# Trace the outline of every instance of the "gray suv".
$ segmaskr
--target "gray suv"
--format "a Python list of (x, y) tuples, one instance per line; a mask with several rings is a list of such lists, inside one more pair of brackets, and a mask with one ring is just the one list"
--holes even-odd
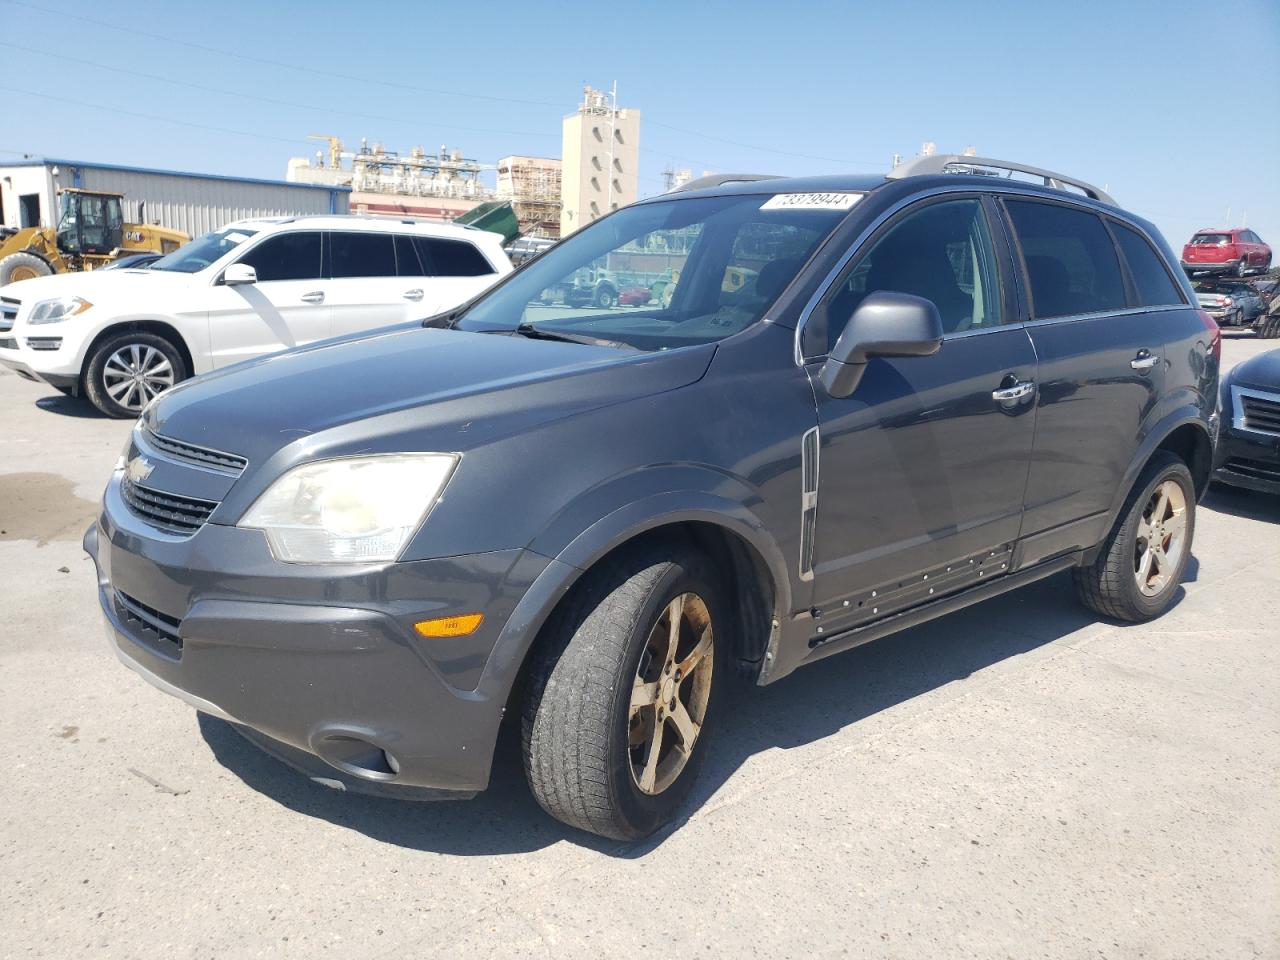
[[(642, 838), (673, 818), (691, 789), (733, 673), (771, 684), (799, 667), (1067, 569), (1082, 602), (1105, 617), (1144, 621), (1171, 604), (1192, 547), (1196, 503), (1209, 480), (1220, 341), (1166, 245), (1149, 223), (1122, 210), (1101, 190), (1059, 174), (982, 158), (931, 156), (878, 176), (801, 179), (716, 176), (618, 211), (573, 234), (462, 308), (428, 320), (313, 345), (205, 374), (162, 395), (144, 410), (84, 544), (97, 563), (100, 604), (119, 659), (157, 687), (231, 723), (267, 750), (326, 785), (418, 800), (470, 796), (486, 787), (503, 714), (520, 723), (527, 780), (539, 804), (563, 822), (613, 838)], [(667, 279), (670, 294), (645, 305), (583, 308), (545, 301), (544, 291), (604, 270), (632, 285)], [(979, 174), (1014, 170), (1036, 182)]]

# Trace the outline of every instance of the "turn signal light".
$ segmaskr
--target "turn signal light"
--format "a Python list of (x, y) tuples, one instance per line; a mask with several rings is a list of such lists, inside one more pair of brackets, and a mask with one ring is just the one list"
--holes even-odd
[(473, 633), (483, 622), (484, 616), (481, 612), (437, 618), (421, 621), (414, 624), (415, 631), (423, 637), (432, 639), (461, 637)]

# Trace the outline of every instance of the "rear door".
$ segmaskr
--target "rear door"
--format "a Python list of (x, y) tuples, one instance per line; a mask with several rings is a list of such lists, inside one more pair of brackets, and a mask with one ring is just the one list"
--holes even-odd
[[(1024, 562), (1032, 562), (1072, 549), (1093, 546), (1105, 535), (1109, 509), (1143, 437), (1157, 415), (1166, 377), (1167, 301), (1181, 302), (1181, 295), (1159, 259), (1152, 265), (1150, 245), (1141, 235), (1086, 208), (1055, 200), (1007, 197), (1002, 201), (1015, 237), (1025, 283), (1030, 320), (1027, 326), (1040, 364), (1036, 438), (1029, 471), (1024, 524)], [(1124, 267), (1113, 230), (1135, 259), (1132, 273)]]
[(388, 232), (354, 231), (331, 231), (327, 234), (326, 283), (328, 301), (333, 311), (333, 333), (339, 335), (374, 329), (422, 316), (416, 301), (405, 297), (405, 293), (418, 285), (411, 283), (407, 285), (398, 275), (394, 235)]
[(235, 262), (252, 266), (257, 274), (257, 283), (231, 286), (223, 285), (220, 278), (207, 291), (211, 361), (216, 368), (271, 352), (312, 342), (330, 336), (330, 311), (325, 301), (325, 285), (321, 278), (323, 233), (315, 230), (294, 230), (269, 235), (245, 250)]
[[(419, 285), (423, 292), (421, 317), (443, 312), (468, 300), (488, 287), (497, 277), (496, 269), (475, 245), (463, 239), (418, 235), (399, 238), (398, 251), (412, 249), (415, 267), (423, 272), (423, 282)], [(403, 271), (406, 257), (400, 259)]]
[[(829, 348), (862, 298), (873, 291), (892, 290), (924, 297), (937, 304), (946, 333), (940, 350), (933, 357), (872, 359), (854, 395), (835, 399), (815, 383), (818, 411), (816, 530), (801, 575), (813, 578), (812, 604), (822, 610), (830, 630), (856, 626), (1006, 572), (1020, 528), (1024, 491), (1034, 432), (1035, 354), (1006, 289), (1013, 265), (999, 225), (991, 218), (996, 208), (976, 196), (948, 197), (914, 203), (870, 238), (818, 309), (824, 311)], [(814, 376), (822, 364), (810, 363)]]

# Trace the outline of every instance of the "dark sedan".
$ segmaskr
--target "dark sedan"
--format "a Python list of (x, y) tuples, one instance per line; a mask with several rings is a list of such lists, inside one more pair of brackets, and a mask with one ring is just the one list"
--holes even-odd
[(1214, 480), (1234, 486), (1280, 495), (1280, 350), (1274, 350), (1237, 365), (1223, 378), (1221, 386), (1221, 429), (1215, 453)]

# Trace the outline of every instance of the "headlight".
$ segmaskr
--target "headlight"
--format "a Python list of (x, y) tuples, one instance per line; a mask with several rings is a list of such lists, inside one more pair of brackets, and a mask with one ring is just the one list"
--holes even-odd
[(92, 303), (80, 297), (73, 296), (41, 301), (36, 303), (29, 317), (27, 322), (33, 325), (59, 322), (84, 312), (92, 307)]
[(296, 563), (352, 563), (393, 561), (436, 503), (459, 458), (450, 454), (398, 454), (322, 461), (296, 467), (273, 483), (255, 502), (237, 526), (264, 530), (275, 558)]

